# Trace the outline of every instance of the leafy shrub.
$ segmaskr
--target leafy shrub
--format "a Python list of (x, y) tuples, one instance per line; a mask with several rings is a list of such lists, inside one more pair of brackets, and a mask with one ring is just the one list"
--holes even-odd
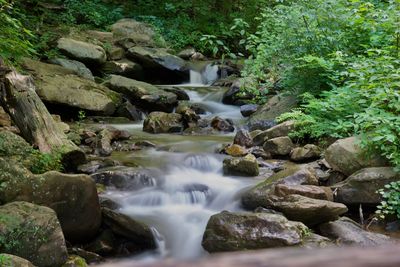
[(396, 182), (393, 182), (387, 185), (386, 185), (384, 189), (380, 189), (378, 192), (381, 196), (383, 200), (379, 206), (376, 212), (378, 216), (382, 219), (384, 219), (388, 217), (389, 216), (393, 215), (397, 217), (397, 219), (400, 219), (400, 181)]
[(30, 171), (35, 174), (40, 174), (44, 173), (48, 171), (61, 171), (63, 170), (63, 166), (61, 161), (62, 159), (62, 155), (61, 150), (52, 152), (53, 153), (43, 153), (37, 150), (32, 150), (31, 152), (29, 166)]

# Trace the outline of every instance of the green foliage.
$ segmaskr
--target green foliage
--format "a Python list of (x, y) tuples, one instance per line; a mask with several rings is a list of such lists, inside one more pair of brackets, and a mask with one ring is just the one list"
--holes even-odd
[(384, 219), (388, 217), (393, 215), (397, 217), (397, 219), (400, 219), (400, 181), (396, 182), (393, 182), (387, 185), (386, 185), (384, 189), (380, 189), (378, 192), (381, 196), (383, 200), (379, 206), (376, 208), (378, 208), (376, 212), (378, 216), (382, 219)]
[(32, 150), (30, 157), (29, 168), (32, 173), (37, 174), (41, 174), (50, 171), (61, 171), (63, 170), (62, 159), (62, 149), (58, 149), (60, 150), (56, 150), (51, 153), (43, 153), (37, 150)]
[(12, 266), (12, 259), (9, 255), (1, 254), (0, 255), (0, 266)]
[(16, 12), (19, 12), (14, 7), (13, 1), (4, 0), (0, 0), (0, 22), (1, 20), (0, 29), (0, 57), (4, 59), (8, 63), (15, 61), (24, 56), (30, 55), (34, 52), (31, 44), (28, 40), (28, 37), (31, 36), (31, 32), (26, 29), (16, 17)]

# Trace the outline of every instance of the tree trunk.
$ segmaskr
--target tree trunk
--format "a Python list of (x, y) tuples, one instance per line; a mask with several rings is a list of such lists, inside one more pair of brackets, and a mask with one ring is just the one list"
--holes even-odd
[(8, 69), (0, 60), (0, 102), (4, 109), (10, 116), (15, 124), (19, 129), (23, 137), (34, 146), (37, 146), (40, 151), (45, 153), (58, 152), (62, 154), (62, 162), (66, 170), (71, 170), (85, 161), (85, 153), (69, 140), (62, 130), (58, 127), (42, 101), (36, 93), (35, 86), (31, 77), (19, 74), (14, 70)]

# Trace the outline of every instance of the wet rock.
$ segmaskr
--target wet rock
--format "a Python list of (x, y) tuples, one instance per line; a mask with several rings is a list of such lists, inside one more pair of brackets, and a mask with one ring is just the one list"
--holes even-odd
[(298, 162), (302, 162), (309, 161), (315, 159), (320, 158), (321, 154), (321, 149), (317, 146), (312, 144), (308, 144), (303, 147), (294, 148), (291, 152), (290, 155), (290, 159), (293, 161)]
[(54, 105), (59, 106), (60, 110), (65, 110), (65, 106), (76, 109), (80, 109), (103, 115), (109, 115), (113, 114), (117, 106), (121, 103), (121, 99), (120, 95), (110, 90), (106, 87), (98, 84), (90, 80), (82, 78), (74, 74), (74, 72), (60, 66), (48, 64), (26, 59), (23, 63), (24, 68), (30, 72), (33, 76), (39, 97), (45, 102)]
[(329, 201), (310, 198), (304, 196), (298, 195), (289, 195), (282, 198), (277, 198), (271, 197), (269, 205), (267, 205), (267, 208), (275, 209), (282, 212), (288, 219), (302, 222), (308, 226), (312, 227), (321, 223), (332, 221), (338, 219), (340, 215), (342, 215), (348, 211), (347, 207), (341, 203), (337, 203)]
[(390, 167), (377, 167), (373, 168), (365, 168), (355, 173), (344, 181), (333, 186), (336, 193), (335, 196), (335, 201), (349, 205), (358, 205), (360, 204), (374, 206), (378, 205), (382, 200), (380, 195), (377, 191), (392, 182), (400, 181), (400, 174)]
[(226, 158), (223, 162), (223, 171), (225, 175), (251, 176), (255, 176), (259, 175), (259, 168), (258, 163), (256, 159), (253, 155), (250, 154), (242, 158)]
[(134, 144), (140, 147), (146, 147), (153, 148), (157, 147), (157, 145), (149, 141), (145, 140), (143, 141), (139, 141)]
[(151, 46), (155, 45), (154, 39), (156, 34), (150, 26), (144, 23), (137, 21), (133, 19), (121, 19), (111, 26), (113, 36), (117, 43), (121, 45), (125, 48), (128, 49), (134, 46), (141, 45), (147, 46)]
[(234, 81), (230, 87), (224, 94), (222, 98), (222, 102), (225, 104), (230, 105), (236, 105), (238, 106), (246, 104), (252, 99), (253, 99), (253, 95), (249, 94), (247, 94), (247, 91), (241, 90), (242, 85), (246, 83), (246, 80), (241, 78)]
[(241, 130), (238, 130), (234, 138), (234, 144), (236, 144), (245, 147), (252, 147), (253, 145), (253, 140), (250, 134), (247, 130), (243, 129), (239, 129)]
[(254, 114), (250, 116), (250, 123), (254, 124), (255, 123), (261, 121), (269, 121), (273, 120), (282, 114), (290, 111), (298, 105), (298, 101), (297, 96), (293, 95), (277, 95), (270, 98), (267, 103), (260, 107)]
[(305, 196), (311, 198), (324, 200), (333, 201), (333, 193), (331, 189), (327, 187), (323, 187), (311, 185), (293, 185), (277, 184), (275, 187), (275, 194), (282, 197), (294, 194)]
[(110, 168), (105, 170), (101, 170), (98, 172), (91, 175), (92, 178), (98, 183), (102, 184), (106, 186), (112, 186), (118, 189), (123, 190), (138, 190), (146, 187), (150, 187), (155, 186), (155, 179), (144, 172), (132, 167), (122, 167), (118, 167)]
[(333, 169), (342, 173), (349, 176), (359, 170), (370, 167), (380, 167), (389, 166), (387, 160), (376, 154), (374, 155), (367, 156), (367, 153), (359, 145), (360, 140), (356, 137), (352, 137), (344, 139), (340, 139), (330, 146), (328, 148), (325, 153), (325, 158), (328, 163)]
[(370, 232), (363, 230), (361, 226), (355, 222), (348, 218), (343, 217), (338, 220), (320, 225), (318, 228), (322, 235), (326, 236), (330, 238), (335, 239), (336, 243), (343, 245), (353, 245), (366, 247), (373, 246), (378, 246), (386, 244), (391, 243), (390, 238), (384, 235)]
[(248, 105), (243, 105), (240, 107), (240, 111), (243, 117), (248, 117), (252, 115), (252, 114), (256, 112), (259, 106), (256, 104), (246, 104)]
[(211, 124), (212, 128), (213, 128), (219, 131), (226, 132), (233, 132), (235, 129), (232, 121), (228, 119), (223, 119), (217, 116), (212, 119)]
[(169, 93), (159, 89), (153, 85), (143, 82), (138, 81), (124, 77), (116, 75), (111, 75), (109, 80), (104, 84), (110, 88), (110, 89), (122, 94), (128, 98), (131, 102), (136, 104), (146, 110), (151, 111), (160, 111), (171, 112), (177, 104), (177, 98), (175, 94)]
[(103, 256), (109, 256), (115, 253), (115, 249), (117, 245), (117, 239), (111, 229), (106, 229), (92, 242), (86, 246), (85, 247), (86, 250), (90, 251)]
[(149, 114), (149, 115), (144, 122), (143, 127), (143, 131), (156, 134), (159, 133), (170, 133), (181, 132), (183, 129), (182, 119), (182, 115), (174, 113), (153, 112)]
[(20, 257), (13, 255), (1, 253), (0, 256), (1, 261), (0, 263), (5, 264), (2, 266), (6, 267), (10, 266), (11, 267), (36, 267), (30, 262)]
[(212, 216), (208, 223), (203, 237), (202, 246), (209, 252), (215, 252), (238, 251), (260, 249), (268, 248), (292, 246), (301, 244), (303, 238), (302, 233), (306, 231), (307, 227), (301, 223), (288, 221), (285, 217), (280, 215), (267, 213), (234, 213), (223, 211), (223, 212)]
[(142, 75), (143, 70), (141, 66), (139, 64), (126, 59), (120, 59), (122, 60), (113, 61), (109, 61), (104, 64), (101, 68), (101, 71), (106, 74), (112, 74), (124, 76), (130, 78), (140, 78)]
[(105, 260), (99, 255), (95, 253), (79, 248), (74, 247), (68, 250), (70, 251), (67, 251), (71, 254), (75, 254), (83, 258), (89, 264), (96, 264), (101, 262)]
[(224, 152), (228, 155), (234, 157), (239, 157), (246, 156), (248, 153), (248, 151), (243, 147), (239, 145), (233, 144), (234, 145), (230, 145), (224, 148)]
[(136, 243), (140, 248), (145, 249), (156, 249), (156, 243), (152, 232), (150, 228), (146, 225), (131, 218), (126, 215), (116, 212), (106, 208), (102, 208), (104, 223), (111, 228), (112, 231), (116, 234), (127, 238)]
[(94, 81), (94, 77), (91, 71), (82, 63), (78, 61), (60, 58), (57, 58), (49, 61), (53, 64), (59, 65), (74, 72), (79, 76), (83, 78), (88, 79)]
[(252, 122), (253, 121), (248, 122), (247, 124), (249, 131), (261, 130), (262, 131), (266, 130), (276, 125), (276, 121), (273, 119), (269, 120), (260, 120)]
[(78, 166), (78, 172), (88, 174), (92, 174), (96, 172), (100, 169), (102, 168), (116, 166), (120, 165), (120, 163), (116, 161), (110, 160), (93, 160), (85, 164)]
[(330, 239), (320, 235), (313, 233), (309, 233), (311, 234), (306, 235), (304, 239), (303, 240), (303, 244), (300, 246), (308, 249), (325, 248), (330, 247), (335, 245)]
[(0, 235), (2, 238), (2, 243), (8, 246), (2, 246), (2, 252), (19, 256), (30, 261), (37, 266), (49, 267), (60, 266), (66, 261), (68, 256), (63, 233), (54, 211), (49, 208), (25, 202), (13, 202), (0, 207), (0, 215), (2, 219), (2, 223), (0, 229)]
[[(152, 77), (146, 76), (146, 79), (151, 80), (159, 84), (164, 84), (161, 82), (169, 80), (169, 83), (176, 84), (189, 80), (189, 74), (188, 69), (184, 60), (180, 58), (169, 53), (166, 49), (135, 46), (128, 50), (128, 56), (137, 62), (141, 64), (146, 71), (153, 72)], [(153, 77), (156, 72), (158, 77)]]
[(115, 61), (123, 59), (125, 56), (125, 50), (122, 48), (117, 46), (113, 46), (105, 52), (107, 52), (107, 57), (109, 61)]
[(58, 40), (57, 48), (63, 53), (69, 57), (90, 65), (100, 64), (100, 65), (106, 62), (106, 54), (105, 50), (101, 47), (96, 45), (67, 38), (62, 38)]
[(278, 137), (276, 138), (270, 139), (266, 141), (263, 147), (265, 151), (271, 153), (272, 156), (288, 156), (294, 147), (293, 143), (289, 137)]
[(119, 116), (127, 118), (133, 121), (141, 121), (143, 118), (143, 113), (137, 108), (128, 101), (126, 101), (119, 107), (116, 113)]
[(86, 140), (86, 142), (90, 142), (95, 151), (95, 153), (99, 154), (101, 156), (110, 156), (113, 151), (112, 142), (118, 140), (125, 140), (129, 139), (130, 135), (127, 131), (118, 130), (114, 128), (109, 127), (101, 130), (100, 131), (93, 140)]
[[(85, 175), (72, 175), (55, 172), (50, 172), (40, 175), (33, 175), (26, 169), (18, 165), (18, 163), (0, 158), (0, 168), (2, 171), (1, 181), (3, 186), (0, 189), (0, 203), (8, 203), (14, 201), (26, 201), (49, 207), (55, 211), (63, 229), (65, 237), (70, 241), (78, 241), (90, 238), (96, 233), (100, 226), (101, 220), (99, 201), (95, 184), (89, 176)], [(75, 214), (79, 214), (78, 218)]]
[(86, 262), (83, 258), (76, 255), (70, 255), (68, 258), (67, 262), (64, 262), (66, 263), (61, 266), (63, 267), (86, 267), (88, 266)]
[(122, 207), (121, 206), (121, 205), (112, 199), (110, 198), (106, 195), (100, 195), (99, 198), (99, 200), (101, 208), (107, 208), (112, 210), (116, 210)]

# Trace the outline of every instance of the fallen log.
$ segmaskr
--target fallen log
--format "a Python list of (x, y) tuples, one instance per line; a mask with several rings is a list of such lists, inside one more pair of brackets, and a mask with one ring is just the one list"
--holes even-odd
[(33, 80), (30, 76), (22, 75), (14, 70), (9, 68), (0, 60), (0, 103), (4, 109), (10, 116), (12, 120), (19, 129), (23, 137), (30, 143), (38, 148), (41, 152), (48, 153), (61, 153), (62, 157), (62, 162), (66, 170), (74, 170), (76, 166), (85, 162), (85, 155), (83, 151), (67, 138), (63, 131), (59, 128), (44, 104), (36, 93), (35, 86)]
[(148, 264), (140, 263), (136, 263), (132, 260), (124, 262), (107, 263), (98, 267), (194, 267), (322, 267), (400, 267), (400, 246), (396, 245), (391, 246), (362, 248), (363, 247), (345, 247), (337, 248), (315, 249), (312, 250), (299, 248), (295, 249), (273, 249), (251, 252), (227, 253), (216, 255), (203, 259), (191, 262), (187, 261), (181, 261), (167, 260)]

